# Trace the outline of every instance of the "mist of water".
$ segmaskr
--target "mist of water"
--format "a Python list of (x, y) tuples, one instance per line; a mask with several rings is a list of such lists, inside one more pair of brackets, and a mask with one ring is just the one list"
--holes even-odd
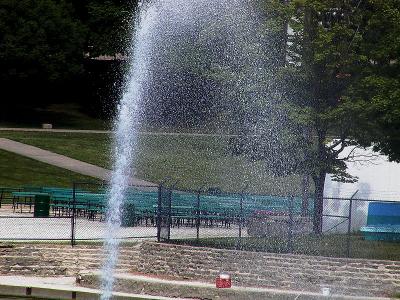
[(103, 266), (101, 279), (102, 285), (102, 300), (106, 300), (111, 299), (114, 280), (114, 272), (118, 257), (118, 252), (119, 240), (117, 239), (121, 224), (121, 211), (125, 195), (130, 183), (132, 174), (132, 166), (137, 148), (137, 134), (141, 116), (140, 111), (140, 102), (142, 98), (143, 90), (145, 89), (148, 75), (148, 67), (151, 55), (151, 47), (148, 37), (151, 33), (151, 29), (156, 17), (154, 8), (149, 5), (140, 5), (134, 26), (134, 32), (132, 37), (131, 62), (131, 66), (126, 81), (124, 93), (118, 108), (118, 116), (114, 124), (115, 132), (113, 154), (114, 162), (106, 216), (107, 224), (107, 233), (104, 246), (106, 255), (106, 259)]
[[(258, 1), (241, 0), (155, 0), (142, 2), (137, 12), (132, 35), (130, 57), (130, 70), (126, 76), (124, 92), (118, 108), (118, 114), (115, 124), (115, 131), (113, 155), (114, 162), (107, 214), (107, 223), (108, 231), (105, 242), (106, 259), (102, 273), (102, 300), (107, 300), (111, 298), (118, 255), (118, 233), (121, 223), (121, 210), (131, 177), (135, 172), (135, 160), (137, 156), (138, 130), (146, 108), (152, 115), (160, 111), (173, 117), (188, 120), (203, 113), (234, 111), (231, 127), (242, 126), (241, 122), (247, 124), (248, 133), (256, 133), (260, 130), (253, 124), (267, 121), (271, 120), (272, 110), (259, 114), (260, 101), (269, 100), (274, 92), (266, 86), (269, 68), (273, 66), (275, 59), (267, 58), (264, 52), (268, 39), (260, 30), (260, 15), (254, 5)], [(168, 104), (170, 99), (182, 101), (182, 105), (178, 107), (178, 112), (168, 112)], [(201, 111), (201, 105), (207, 101), (213, 104), (204, 106), (212, 111)], [(271, 43), (270, 52), (275, 54), (276, 47)], [(243, 112), (238, 119), (238, 107)], [(194, 107), (195, 114), (190, 114)]]

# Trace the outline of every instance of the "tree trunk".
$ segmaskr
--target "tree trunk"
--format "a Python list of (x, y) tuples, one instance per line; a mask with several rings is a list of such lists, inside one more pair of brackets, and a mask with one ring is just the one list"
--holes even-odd
[(302, 209), (301, 214), (304, 218), (305, 217), (309, 216), (309, 200), (308, 202), (309, 195), (309, 176), (307, 175), (303, 175), (302, 182)]
[(318, 175), (314, 177), (315, 189), (314, 211), (314, 218), (313, 227), (314, 233), (319, 234), (323, 233), (322, 232), (323, 214), (323, 197), (325, 182), (326, 172), (322, 171), (318, 174)]

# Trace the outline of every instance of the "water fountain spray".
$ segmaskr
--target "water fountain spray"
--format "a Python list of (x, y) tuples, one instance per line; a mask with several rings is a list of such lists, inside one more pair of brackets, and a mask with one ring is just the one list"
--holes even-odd
[(118, 247), (119, 245), (118, 234), (121, 224), (121, 211), (126, 192), (131, 182), (132, 166), (137, 145), (137, 140), (138, 128), (141, 116), (140, 109), (140, 102), (148, 74), (148, 65), (150, 57), (151, 48), (148, 37), (151, 28), (154, 21), (155, 11), (155, 7), (148, 4), (140, 4), (134, 25), (134, 30), (130, 56), (132, 60), (130, 70), (125, 81), (124, 93), (118, 108), (118, 115), (114, 125), (115, 132), (113, 152), (114, 165), (111, 180), (111, 185), (108, 192), (109, 196), (106, 215), (107, 225), (107, 232), (104, 245), (106, 257), (101, 276), (102, 300), (106, 300), (111, 299), (114, 280), (114, 272), (118, 257)]
[[(132, 35), (130, 51), (130, 69), (126, 76), (123, 95), (118, 108), (118, 113), (114, 126), (114, 134), (113, 156), (114, 162), (106, 216), (107, 222), (107, 233), (105, 243), (106, 260), (104, 264), (101, 277), (102, 283), (102, 300), (111, 299), (114, 280), (114, 271), (117, 263), (119, 242), (117, 237), (121, 224), (121, 211), (131, 180), (132, 171), (137, 153), (138, 132), (144, 109), (150, 102), (162, 106), (172, 87), (174, 92), (170, 93), (170, 97), (193, 100), (193, 90), (183, 86), (184, 81), (178, 78), (189, 73), (203, 79), (209, 78), (221, 85), (218, 93), (227, 101), (235, 101), (224, 104), (226, 108), (247, 104), (250, 98), (259, 98), (253, 86), (259, 85), (263, 79), (263, 65), (258, 65), (262, 60), (263, 36), (255, 29), (261, 24), (251, 8), (251, 0), (154, 0), (141, 2), (137, 11)], [(200, 96), (212, 99), (211, 86), (207, 86)], [(176, 76), (163, 76), (171, 73)]]

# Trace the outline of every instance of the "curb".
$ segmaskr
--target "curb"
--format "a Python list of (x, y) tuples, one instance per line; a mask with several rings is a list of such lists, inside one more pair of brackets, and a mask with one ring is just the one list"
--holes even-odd
[[(34, 299), (73, 300), (75, 299), (80, 300), (97, 300), (100, 298), (101, 292), (98, 290), (86, 288), (72, 287), (57, 287), (53, 288), (37, 286), (22, 285), (18, 285), (0, 284), (0, 295), (3, 296), (31, 297)], [(113, 300), (141, 300), (145, 299), (152, 300), (167, 300), (171, 298), (154, 296), (140, 295), (125, 293), (114, 292), (113, 295)]]
[[(216, 288), (214, 284), (199, 282), (176, 280), (170, 280), (154, 278), (141, 275), (117, 274), (115, 277), (115, 289), (121, 291), (129, 293), (143, 293), (155, 295), (163, 295), (177, 299), (195, 299), (242, 300), (262, 300), (266, 299), (273, 300), (351, 300), (388, 300), (392, 298), (379, 297), (355, 296), (331, 294), (330, 296), (323, 296), (322, 293), (316, 293), (303, 291), (289, 290), (284, 290), (235, 286), (231, 288), (223, 289)], [(82, 274), (82, 283), (86, 286), (93, 288), (99, 287), (99, 271), (90, 273)]]

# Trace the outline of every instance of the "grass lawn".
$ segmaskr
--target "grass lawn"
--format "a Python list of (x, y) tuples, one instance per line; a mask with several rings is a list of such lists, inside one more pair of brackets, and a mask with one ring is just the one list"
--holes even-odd
[[(138, 156), (136, 162), (136, 177), (157, 183), (168, 177), (171, 183), (177, 182), (177, 187), (181, 189), (198, 189), (203, 186), (210, 187), (218, 187), (226, 191), (240, 192), (247, 184), (249, 192), (281, 195), (289, 193), (300, 193), (300, 179), (295, 176), (283, 178), (274, 178), (263, 168), (262, 163), (251, 163), (240, 157), (231, 156), (226, 148), (229, 139), (225, 137), (191, 136), (144, 135), (139, 137), (138, 150)], [(111, 141), (110, 137), (106, 134), (53, 133), (37, 132), (0, 132), (0, 137), (5, 137), (52, 151), (103, 167), (110, 168), (111, 162), (109, 152)]]
[(71, 187), (73, 181), (81, 181), (94, 180), (89, 177), (84, 176), (70, 171), (52, 166), (21, 156), (0, 150), (0, 186), (12, 187), (31, 186), (40, 186)]
[(53, 124), (54, 128), (83, 129), (108, 129), (110, 123), (108, 122), (91, 117), (84, 113), (79, 105), (72, 103), (62, 103), (60, 104), (54, 104), (41, 108), (19, 107), (14, 110), (16, 111), (7, 111), (7, 114), (2, 115), (2, 121), (0, 122), (0, 126), (5, 127), (29, 127), (40, 128), (42, 123), (49, 123)]
[[(347, 246), (347, 235), (332, 234), (320, 237), (313, 235), (296, 237), (293, 242), (293, 253), (299, 254), (325, 256), (328, 257), (347, 257), (346, 244)], [(352, 235), (351, 240), (350, 256), (353, 258), (361, 258), (391, 260), (397, 261), (400, 260), (400, 243), (393, 242), (373, 241), (366, 241), (359, 235)], [(242, 239), (241, 245), (240, 249), (251, 251), (281, 253), (287, 253), (287, 240), (284, 239), (247, 237)], [(194, 239), (178, 240), (173, 241), (173, 243), (225, 249), (237, 249), (238, 245), (238, 238), (201, 238), (198, 242)]]

